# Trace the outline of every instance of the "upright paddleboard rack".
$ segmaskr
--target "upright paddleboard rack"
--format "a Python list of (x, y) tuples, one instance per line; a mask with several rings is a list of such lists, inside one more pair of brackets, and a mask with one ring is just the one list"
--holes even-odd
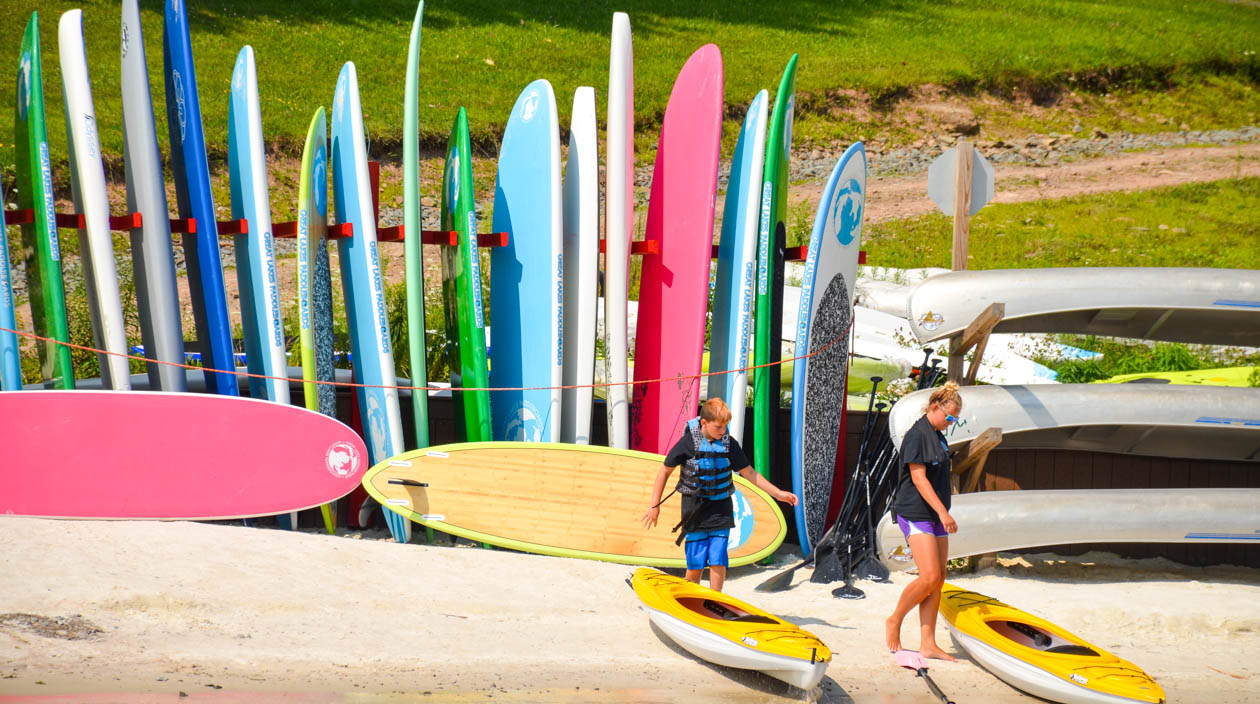
[[(630, 254), (642, 256), (647, 255), (655, 255), (660, 253), (660, 243), (656, 240), (637, 240), (631, 242)], [(808, 250), (807, 246), (785, 248), (784, 253), (784, 261), (803, 261), (807, 258)], [(711, 258), (717, 259), (719, 255), (719, 245), (712, 245)], [(600, 239), (599, 250), (600, 254), (606, 254), (606, 239)], [(859, 254), (859, 264), (865, 264), (866, 258), (866, 253), (863, 249)]]
[[(421, 244), (448, 246), (458, 246), (458, 232), (443, 230), (421, 230)], [(406, 233), (404, 224), (377, 228), (377, 242), (400, 242), (405, 240)], [(379, 223), (379, 183), (380, 161), (369, 161), (369, 170), (375, 217)], [(477, 235), (477, 247), (499, 247), (506, 246), (508, 242), (508, 235), (505, 231), (498, 233), (481, 233)], [(282, 238), (293, 238), (297, 236), (297, 221), (273, 223), (273, 237)], [(328, 224), (328, 239), (339, 239), (353, 237), (353, 223)]]

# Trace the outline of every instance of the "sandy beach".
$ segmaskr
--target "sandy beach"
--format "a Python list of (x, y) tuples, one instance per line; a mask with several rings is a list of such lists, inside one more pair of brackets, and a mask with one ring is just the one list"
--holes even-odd
[[(707, 665), (668, 643), (648, 622), (626, 582), (630, 566), (486, 550), (468, 545), (397, 545), (378, 532), (325, 534), (197, 523), (61, 521), (0, 516), (0, 695), (38, 695), (34, 701), (443, 701), (934, 702), (924, 683), (896, 665), (882, 644), (882, 623), (910, 575), (894, 573), (892, 585), (858, 582), (868, 598), (844, 602), (829, 595), (833, 585), (809, 584), (809, 570), (799, 570), (791, 591), (758, 595), (753, 587), (800, 557), (784, 551), (773, 566), (733, 569), (726, 590), (817, 633), (836, 653), (825, 679), (814, 692), (800, 692), (765, 676)], [(950, 581), (1036, 613), (1141, 666), (1163, 686), (1170, 701), (1248, 702), (1260, 698), (1260, 570), (1230, 567), (1190, 568), (1162, 560), (1127, 560), (1095, 552), (1075, 559), (1040, 555), (1000, 560), (1000, 565), (974, 574), (951, 575)], [(1032, 702), (965, 658), (941, 624), (937, 637), (960, 662), (933, 664), (932, 677), (955, 701)], [(911, 616), (902, 632), (906, 647), (917, 646), (917, 623)]]

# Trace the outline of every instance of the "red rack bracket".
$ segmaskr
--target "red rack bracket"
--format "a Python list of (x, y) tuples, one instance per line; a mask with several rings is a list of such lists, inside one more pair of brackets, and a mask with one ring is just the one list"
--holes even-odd
[(218, 236), (225, 236), (244, 235), (249, 233), (248, 221), (244, 219), (235, 220), (217, 221)]
[(406, 234), (405, 229), (405, 225), (398, 225), (387, 227), (380, 227), (377, 231), (377, 238), (378, 242), (391, 242), (404, 241)]
[(865, 265), (867, 258), (867, 252), (864, 250), (859, 250), (859, 256), (858, 261), (859, 265)]
[(329, 225), (327, 231), (327, 237), (332, 239), (353, 238), (353, 223), (341, 223), (333, 225)]
[(111, 216), (109, 220), (111, 230), (129, 230), (142, 227), (143, 220), (141, 213), (137, 212), (121, 216)]
[(479, 247), (504, 247), (508, 245), (509, 237), (508, 233), (504, 232), (496, 233), (482, 233), (477, 236), (477, 243)]
[(297, 235), (297, 221), (288, 221), (286, 222), (273, 223), (272, 237), (281, 238), (295, 238)]
[(421, 242), (426, 245), (454, 246), (458, 245), (458, 231), (434, 230), (423, 230)]
[[(645, 241), (634, 241), (631, 243), (630, 254), (634, 255), (655, 254), (659, 254), (660, 249), (658, 240)], [(606, 253), (606, 240), (600, 239), (599, 253)]]
[(380, 172), (380, 161), (369, 161), (368, 164), (370, 184), (373, 202), (374, 221), (379, 222), (379, 194)]
[(11, 210), (4, 211), (4, 225), (14, 225), (29, 224), (33, 223), (33, 210), (28, 208), (27, 209)]
[(804, 261), (808, 255), (808, 246), (795, 247), (785, 248), (784, 253), (784, 261)]
[(85, 229), (85, 219), (83, 214), (77, 213), (55, 213), (55, 223), (58, 228), (81, 229)]
[(197, 225), (195, 217), (185, 219), (172, 219), (170, 222), (170, 231), (173, 233), (180, 233), (197, 234)]

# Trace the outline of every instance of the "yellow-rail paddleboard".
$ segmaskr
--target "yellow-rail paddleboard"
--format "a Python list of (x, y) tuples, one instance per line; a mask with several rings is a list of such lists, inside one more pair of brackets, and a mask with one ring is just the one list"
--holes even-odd
[[(497, 546), (541, 554), (663, 567), (685, 567), (682, 547), (675, 544), (676, 534), (669, 530), (681, 520), (681, 496), (675, 495), (663, 502), (657, 527), (644, 530), (640, 520), (650, 503), (653, 479), (664, 461), (661, 455), (595, 446), (513, 442), (482, 442), (439, 446), (404, 453), (375, 466), (364, 476), (363, 485), (384, 507), (432, 529)], [(787, 534), (784, 516), (773, 499), (737, 474), (734, 500), (736, 528), (732, 529), (728, 555), (732, 566), (754, 563), (772, 554)]]

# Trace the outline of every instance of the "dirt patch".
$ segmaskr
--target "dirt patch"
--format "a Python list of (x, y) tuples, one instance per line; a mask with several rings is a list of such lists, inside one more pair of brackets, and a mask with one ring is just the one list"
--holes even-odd
[(65, 640), (89, 640), (100, 636), (104, 631), (94, 623), (77, 615), (65, 617), (50, 617), (41, 615), (24, 613), (0, 613), (0, 629), (6, 630), (15, 629), (43, 637)]
[[(1235, 178), (1260, 176), (1260, 143), (1226, 147), (1162, 149), (1046, 166), (998, 166), (995, 170), (995, 203), (1011, 203), (1064, 198), (1093, 193), (1132, 191)], [(910, 178), (874, 179), (869, 186), (865, 218), (867, 223), (918, 216), (935, 211), (936, 207), (926, 196), (927, 178), (925, 173)], [(791, 201), (816, 205), (825, 184), (819, 180), (793, 187), (790, 193)]]

